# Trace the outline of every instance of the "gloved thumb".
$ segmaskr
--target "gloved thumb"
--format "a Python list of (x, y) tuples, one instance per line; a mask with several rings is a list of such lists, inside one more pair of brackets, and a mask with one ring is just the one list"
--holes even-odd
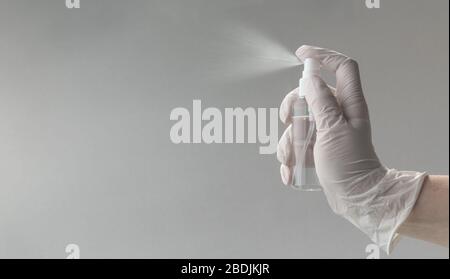
[(345, 124), (345, 119), (336, 98), (332, 93), (330, 89), (324, 81), (318, 76), (312, 76), (314, 77), (305, 78), (303, 82), (304, 89), (301, 89), (306, 91), (306, 99), (314, 117), (316, 124), (318, 130), (324, 130), (329, 129), (338, 125)]

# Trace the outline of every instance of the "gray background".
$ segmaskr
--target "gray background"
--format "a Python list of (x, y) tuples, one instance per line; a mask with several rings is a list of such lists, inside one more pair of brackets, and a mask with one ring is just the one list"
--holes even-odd
[[(170, 111), (176, 107), (192, 107), (192, 99), (202, 99), (204, 107), (277, 107), (285, 94), (295, 87), (300, 67), (240, 77), (239, 67), (246, 66), (235, 62), (252, 56), (251, 49), (239, 39), (253, 36), (251, 31), (239, 31), (240, 27), (260, 32), (291, 51), (305, 43), (323, 46), (349, 54), (360, 62), (365, 92), (370, 108), (377, 152), (386, 165), (405, 170), (422, 170), (438, 174), (448, 174), (449, 163), (448, 0), (381, 0), (382, 9), (370, 10), (359, 0), (328, 1), (324, 0), (231, 1), (193, 0), (163, 1), (81, 0), (81, 10), (66, 10), (63, 0), (0, 0), (0, 258), (64, 258), (66, 244), (78, 243), (83, 258), (107, 257), (184, 258), (234, 257), (243, 258), (364, 258), (368, 239), (350, 224), (332, 214), (321, 193), (301, 193), (281, 186), (276, 155), (259, 155), (256, 144), (206, 145), (173, 145), (168, 137), (173, 122), (169, 120)], [(448, 249), (404, 238), (390, 258), (448, 258)]]

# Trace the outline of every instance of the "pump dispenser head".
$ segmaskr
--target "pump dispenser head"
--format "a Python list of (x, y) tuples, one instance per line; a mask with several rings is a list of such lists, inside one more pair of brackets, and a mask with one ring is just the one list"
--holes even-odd
[(304, 62), (304, 67), (303, 71), (302, 76), (299, 83), (299, 96), (304, 97), (306, 94), (305, 90), (302, 87), (302, 80), (305, 78), (309, 78), (316, 75), (320, 75), (320, 65), (319, 61), (316, 60), (311, 58), (307, 58)]
[(311, 58), (307, 58), (304, 62), (304, 68), (302, 76), (305, 77), (310, 77), (314, 75), (319, 75), (320, 73), (320, 63), (316, 60)]

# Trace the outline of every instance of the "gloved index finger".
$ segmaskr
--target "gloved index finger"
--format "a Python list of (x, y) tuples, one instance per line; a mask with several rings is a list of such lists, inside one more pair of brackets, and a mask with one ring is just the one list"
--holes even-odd
[(297, 57), (303, 62), (308, 58), (313, 58), (319, 61), (324, 68), (326, 70), (331, 72), (336, 73), (339, 68), (346, 60), (351, 59), (345, 55), (332, 50), (330, 50), (314, 46), (302, 45), (296, 52)]
[(304, 45), (297, 50), (296, 54), (301, 61), (303, 61), (307, 58), (312, 58), (318, 60), (324, 69), (336, 74), (336, 96), (344, 114), (347, 120), (356, 119), (369, 119), (367, 106), (363, 95), (358, 65), (355, 60), (352, 59), (345, 55), (335, 51), (313, 46)]

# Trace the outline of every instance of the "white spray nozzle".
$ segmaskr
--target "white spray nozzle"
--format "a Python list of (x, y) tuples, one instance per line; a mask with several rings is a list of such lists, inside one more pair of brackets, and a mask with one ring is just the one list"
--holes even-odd
[(302, 76), (305, 77), (310, 77), (314, 75), (319, 75), (320, 73), (320, 65), (319, 61), (316, 60), (311, 58), (307, 58), (304, 62), (304, 68)]
[(299, 96), (303, 98), (306, 94), (304, 87), (302, 83), (303, 78), (307, 78), (311, 77), (315, 75), (320, 75), (320, 65), (319, 61), (316, 60), (311, 58), (307, 58), (304, 62), (304, 67), (302, 75), (302, 77), (299, 82)]

